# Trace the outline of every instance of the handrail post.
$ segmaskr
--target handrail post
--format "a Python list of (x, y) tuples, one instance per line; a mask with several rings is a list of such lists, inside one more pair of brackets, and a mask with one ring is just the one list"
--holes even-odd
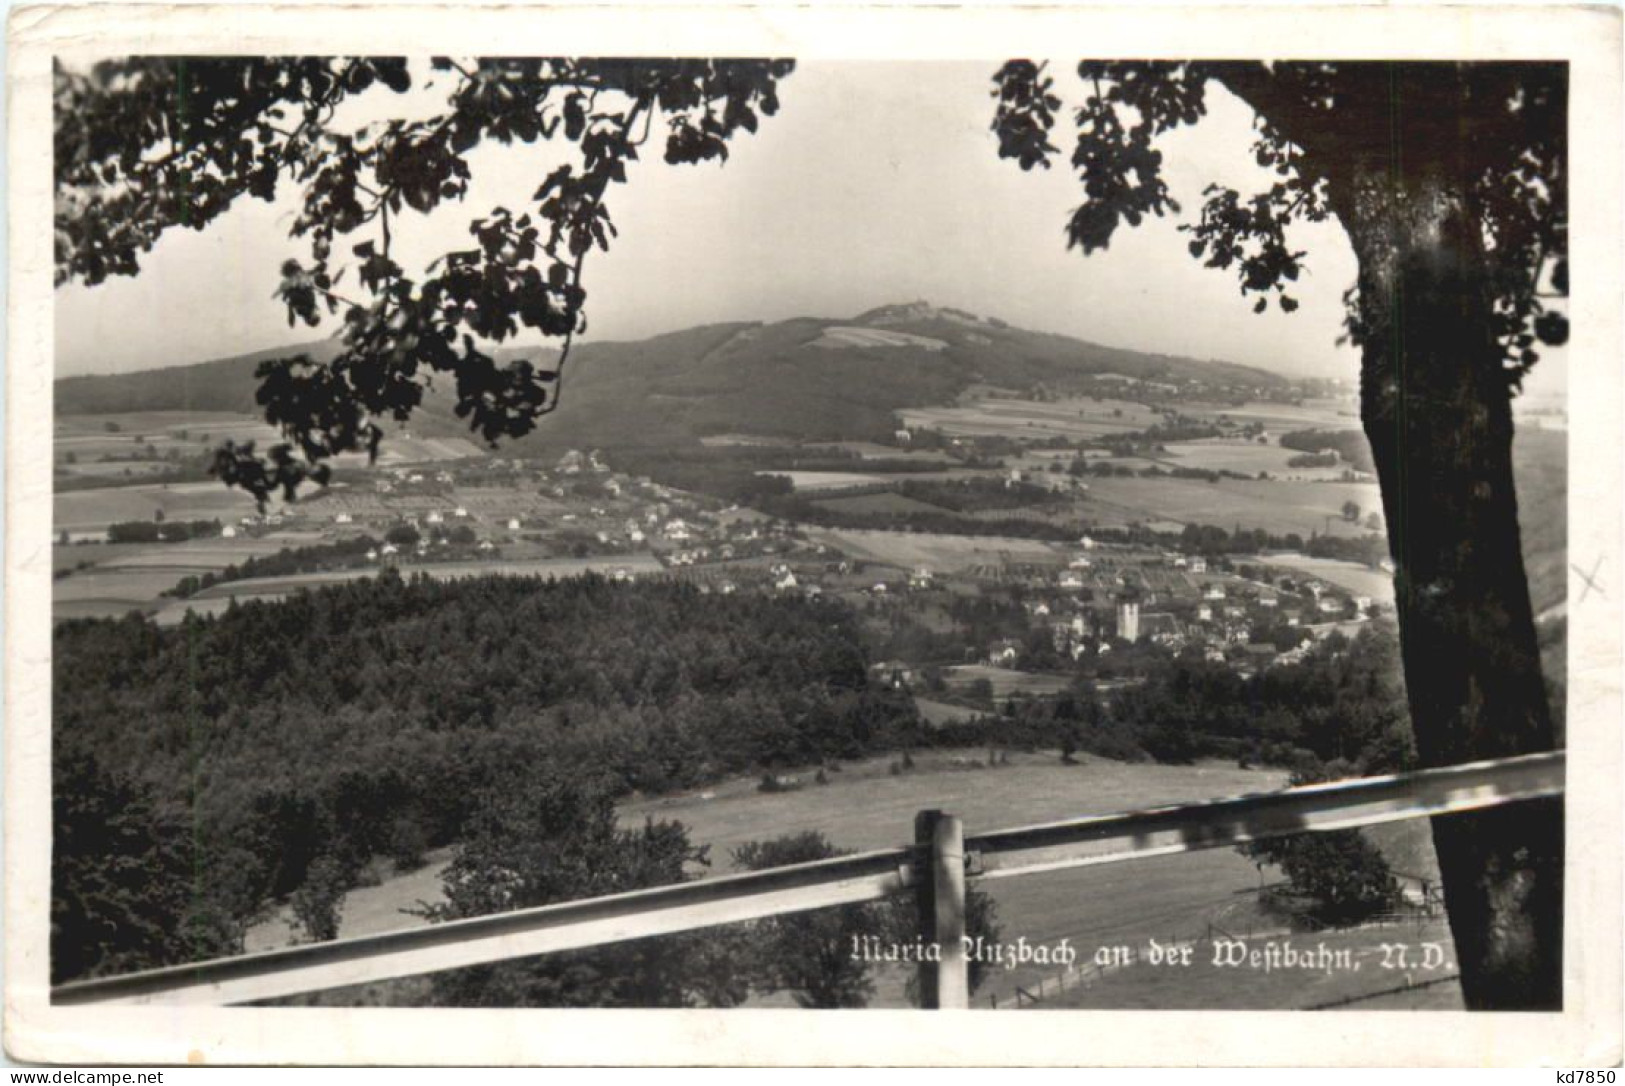
[(919, 976), (923, 1009), (967, 1009), (969, 1000), (968, 961), (965, 944), (966, 924), (966, 887), (962, 820), (936, 809), (918, 812), (915, 824), (915, 842), (923, 861), (919, 865), (917, 900), (920, 933), (927, 952), (921, 956)]

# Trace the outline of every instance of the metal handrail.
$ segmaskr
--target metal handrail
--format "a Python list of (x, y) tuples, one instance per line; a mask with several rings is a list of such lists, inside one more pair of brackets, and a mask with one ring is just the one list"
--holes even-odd
[[(713, 878), (379, 934), (71, 983), (53, 989), (53, 1004), (70, 1005), (241, 1003), (636, 939), (889, 897), (916, 886), (923, 857), (917, 845)], [(1557, 795), (1564, 790), (1565, 758), (1561, 751), (1389, 776), (1354, 779), (1185, 805), (1067, 820), (964, 837), (963, 863), (970, 878), (999, 878), (1224, 846), (1276, 836), (1323, 831), (1478, 809)]]

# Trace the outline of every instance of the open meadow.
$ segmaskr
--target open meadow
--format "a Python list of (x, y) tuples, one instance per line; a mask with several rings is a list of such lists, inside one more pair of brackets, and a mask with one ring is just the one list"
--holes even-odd
[[(730, 872), (732, 851), (745, 843), (816, 829), (839, 848), (856, 851), (908, 844), (916, 811), (929, 808), (946, 809), (963, 818), (967, 834), (1082, 816), (1212, 799), (1284, 787), (1284, 773), (1270, 770), (1241, 770), (1226, 764), (1183, 766), (1120, 763), (1092, 757), (1067, 767), (1053, 753), (1011, 754), (1009, 766), (972, 768), (986, 753), (925, 752), (914, 755), (915, 769), (892, 776), (888, 757), (849, 763), (823, 786), (812, 784), (810, 771), (798, 775), (805, 786), (788, 792), (761, 793), (754, 778), (736, 778), (699, 791), (625, 801), (619, 808), (621, 823), (631, 828), (649, 819), (681, 821), (694, 843), (709, 847), (712, 866), (695, 872), (702, 877)], [(1054, 946), (1066, 938), (1085, 961), (1101, 946), (1200, 937), (1213, 925), (1237, 933), (1268, 928), (1274, 922), (1256, 907), (1261, 871), (1230, 848), (972, 884), (994, 899), (1004, 940)], [(344, 901), (340, 935), (356, 936), (417, 926), (423, 921), (399, 910), (441, 899), (440, 877), (450, 850), (439, 850), (425, 867), (351, 891)], [(1298, 989), (1262, 975), (1239, 976), (1233, 971), (1226, 984), (1207, 984), (1196, 994), (1171, 995), (1160, 984), (1152, 990), (1172, 1006), (1302, 1006), (1322, 989)], [(1053, 984), (1058, 966), (1029, 966), (990, 970), (972, 1005), (1014, 1007), (1018, 986), (1030, 991), (1042, 980)], [(1103, 984), (1087, 992), (1091, 1007), (1151, 1006), (1143, 984)], [(877, 969), (875, 1007), (905, 1007), (906, 968)], [(249, 950), (285, 946), (290, 935), (284, 908), (250, 931)], [(1372, 993), (1385, 986), (1374, 970), (1361, 974)], [(789, 1005), (785, 997), (771, 997), (756, 1005)]]
[(1226, 471), (1253, 477), (1265, 472), (1278, 479), (1318, 481), (1337, 481), (1347, 469), (1347, 465), (1318, 468), (1292, 467), (1290, 461), (1304, 453), (1277, 445), (1229, 439), (1205, 439), (1196, 441), (1168, 443), (1161, 461), (1164, 466), (1193, 468), (1214, 471)]
[(87, 617), (114, 617), (132, 610), (153, 611), (165, 603), (160, 596), (184, 577), (214, 573), (257, 556), (262, 556), (304, 542), (281, 535), (256, 539), (245, 535), (234, 539), (215, 538), (177, 543), (130, 544), (89, 543), (53, 546), (53, 568), (59, 575), (52, 583), (53, 617), (57, 620)]
[(945, 466), (940, 470), (913, 472), (889, 472), (766, 470), (756, 473), (763, 476), (775, 476), (787, 478), (796, 492), (834, 492), (872, 486), (876, 484), (990, 477), (997, 474), (986, 469)]
[(1266, 401), (1253, 401), (1238, 405), (1214, 403), (1181, 403), (1180, 410), (1189, 415), (1216, 420), (1223, 417), (1240, 424), (1257, 423), (1274, 433), (1312, 429), (1323, 430), (1361, 430), (1358, 400), (1351, 396), (1343, 399), (1311, 399), (1295, 404)]
[(1060, 549), (1044, 541), (1005, 537), (956, 535), (807, 527), (804, 532), (810, 540), (839, 550), (857, 560), (909, 569), (923, 567), (935, 573), (954, 573), (999, 563), (1004, 560), (1019, 563), (1060, 563), (1065, 556)]
[(1273, 554), (1250, 557), (1247, 561), (1256, 562), (1285, 570), (1294, 570), (1311, 575), (1357, 595), (1369, 596), (1373, 601), (1391, 607), (1394, 602), (1394, 588), (1392, 574), (1353, 562), (1294, 554)]
[(1277, 535), (1296, 533), (1307, 539), (1311, 534), (1364, 535), (1367, 529), (1342, 518), (1342, 506), (1352, 501), (1363, 513), (1382, 509), (1377, 483), (1354, 483), (1220, 480), (1213, 483), (1177, 478), (1101, 478), (1089, 480), (1090, 489), (1078, 512), (1105, 525), (1156, 520), (1178, 523), (1215, 525), (1224, 528), (1262, 529)]
[(981, 680), (989, 681), (995, 699), (1002, 699), (1014, 694), (1041, 696), (1058, 694), (1071, 687), (1071, 679), (1064, 675), (1026, 672), (982, 664), (969, 664), (944, 668), (944, 681), (955, 688), (966, 687)]
[(1076, 397), (1046, 402), (990, 397), (953, 407), (908, 408), (897, 412), (905, 427), (935, 429), (951, 436), (1006, 438), (1031, 441), (1062, 437), (1072, 440), (1091, 439), (1145, 429), (1161, 421), (1163, 416), (1142, 404), (1130, 401)]
[[(53, 532), (100, 531), (115, 523), (134, 521), (151, 522), (159, 512), (169, 521), (214, 520), (230, 523), (258, 514), (255, 498), (243, 491), (229, 488), (214, 480), (163, 485), (147, 484), (59, 492), (54, 495)], [(278, 498), (268, 503), (268, 512), (279, 512), (283, 506)]]

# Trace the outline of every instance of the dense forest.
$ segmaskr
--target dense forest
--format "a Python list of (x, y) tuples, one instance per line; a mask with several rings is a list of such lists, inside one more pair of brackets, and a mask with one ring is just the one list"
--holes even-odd
[[(352, 871), (373, 855), (411, 857), (462, 835), (484, 783), (519, 772), (590, 772), (613, 795), (689, 786), (747, 768), (820, 762), (914, 743), (920, 723), (907, 695), (871, 686), (853, 616), (838, 605), (750, 596), (708, 596), (681, 584), (493, 578), (444, 583), (388, 575), (265, 603), (237, 604), (224, 614), (164, 630), (137, 616), (62, 623), (54, 639), (56, 843), (54, 902), (56, 979), (234, 950), (245, 926), (269, 898), (297, 890), (315, 873)], [(148, 927), (166, 929), (126, 945)]]

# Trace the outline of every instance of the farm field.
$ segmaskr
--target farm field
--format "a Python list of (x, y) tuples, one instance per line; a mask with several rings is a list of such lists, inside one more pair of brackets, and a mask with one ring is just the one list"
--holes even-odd
[(1341, 477), (1346, 465), (1323, 468), (1296, 468), (1289, 466), (1289, 461), (1303, 453), (1277, 445), (1213, 439), (1167, 444), (1164, 465), (1219, 471), (1228, 471), (1255, 477), (1264, 471), (1275, 477), (1316, 481), (1335, 481)]
[(220, 570), (254, 556), (275, 553), (284, 548), (304, 545), (321, 540), (319, 533), (278, 532), (258, 538), (245, 535), (233, 539), (213, 538), (166, 544), (80, 544), (53, 548), (63, 564), (73, 565), (86, 559), (102, 570), (164, 569)]
[(815, 504), (821, 508), (843, 513), (875, 513), (880, 514), (903, 513), (925, 513), (948, 514), (948, 510), (940, 506), (892, 492), (819, 499)]
[(787, 478), (796, 491), (815, 491), (848, 489), (872, 485), (882, 480), (882, 475), (852, 472), (818, 471), (763, 471), (756, 474), (764, 476), (775, 476)]
[(1370, 596), (1373, 602), (1392, 606), (1394, 601), (1393, 575), (1357, 563), (1295, 554), (1259, 555), (1248, 560), (1280, 568), (1296, 570), (1307, 573), (1359, 595)]
[(1161, 415), (1139, 403), (1082, 397), (1046, 402), (988, 397), (955, 407), (908, 408), (897, 413), (905, 426), (934, 429), (953, 436), (999, 436), (1015, 439), (1044, 440), (1058, 436), (1073, 439), (1086, 439), (1145, 429), (1161, 420)]
[(52, 546), (52, 568), (54, 572), (66, 569), (73, 569), (82, 565), (99, 566), (120, 560), (136, 558), (155, 548), (148, 544), (96, 542), (66, 545), (56, 544)]
[(1090, 490), (1079, 512), (1107, 524), (1109, 517), (1145, 521), (1155, 520), (1216, 525), (1225, 528), (1260, 528), (1278, 535), (1296, 533), (1306, 538), (1313, 534), (1362, 535), (1366, 529), (1342, 520), (1342, 504), (1352, 501), (1364, 512), (1381, 510), (1377, 484), (1223, 480), (1213, 483), (1181, 479), (1103, 478), (1089, 480)]
[(916, 696), (914, 700), (917, 709), (926, 721), (935, 726), (974, 719), (985, 714), (975, 709), (932, 700)]
[(1308, 400), (1298, 405), (1257, 400), (1238, 406), (1213, 403), (1181, 404), (1181, 410), (1188, 414), (1215, 419), (1222, 415), (1238, 423), (1258, 422), (1274, 433), (1311, 429), (1361, 430), (1358, 400), (1352, 397), (1343, 400), (1331, 399)]
[[(83, 544), (53, 547), (53, 569), (74, 569), (72, 574), (52, 582), (53, 619), (118, 616), (132, 610), (153, 610), (161, 604), (160, 595), (186, 576), (215, 572), (255, 556), (268, 554), (309, 541), (281, 535), (263, 538), (213, 539), (170, 544)], [(87, 562), (89, 568), (77, 568)]]
[[(162, 511), (166, 520), (219, 520), (233, 522), (258, 512), (254, 498), (243, 491), (230, 489), (215, 480), (173, 484), (166, 486), (150, 484), (102, 488), (56, 493), (53, 502), (53, 532), (103, 530), (113, 523), (129, 521), (153, 521), (156, 511)], [(274, 498), (267, 506), (269, 512), (281, 511), (283, 504)]]
[(1056, 694), (1069, 688), (1072, 682), (1067, 676), (1024, 672), (1012, 669), (979, 664), (951, 666), (944, 669), (945, 682), (955, 686), (966, 685), (985, 678), (991, 683), (995, 699), (1003, 698), (1015, 693), (1038, 695)]
[(978, 477), (988, 477), (991, 473), (985, 469), (949, 467), (940, 471), (898, 472), (785, 471), (781, 470), (757, 472), (758, 475), (783, 477), (789, 479), (795, 490), (808, 492), (840, 490), (913, 480), (932, 481)]
[(806, 527), (804, 531), (810, 540), (838, 549), (858, 560), (906, 568), (923, 567), (935, 573), (958, 572), (985, 565), (998, 564), (1004, 557), (1014, 562), (1050, 563), (1062, 561), (1063, 554), (1058, 548), (1042, 541), (1012, 538)]
[(830, 446), (854, 453), (866, 460), (907, 460), (921, 463), (942, 464), (950, 467), (956, 461), (944, 454), (926, 450), (915, 450), (862, 441), (843, 441), (834, 443)]

